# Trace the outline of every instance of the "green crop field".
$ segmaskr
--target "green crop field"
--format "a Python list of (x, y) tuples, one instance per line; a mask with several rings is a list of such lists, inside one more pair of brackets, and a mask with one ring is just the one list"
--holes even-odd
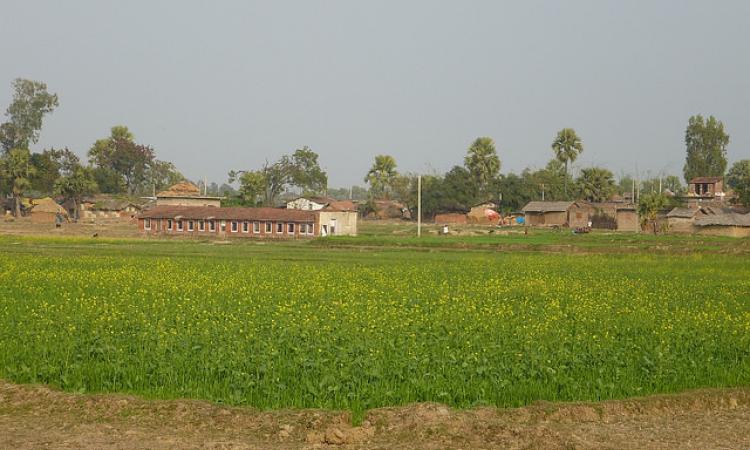
[[(202, 242), (0, 237), (0, 378), (22, 383), (47, 383), (69, 391), (134, 393), (151, 398), (196, 398), (266, 409), (294, 407), (350, 409), (356, 413), (375, 407), (433, 400), (459, 407), (478, 405), (514, 406), (538, 400), (597, 400), (712, 386), (750, 385), (750, 254), (733, 250), (747, 247), (747, 240), (673, 238), (552, 235), (505, 236), (443, 240), (373, 236), (298, 243), (236, 243), (221, 245)], [(523, 244), (522, 238), (533, 244), (516, 251), (498, 251), (502, 246)], [(579, 251), (559, 251), (562, 244)]]

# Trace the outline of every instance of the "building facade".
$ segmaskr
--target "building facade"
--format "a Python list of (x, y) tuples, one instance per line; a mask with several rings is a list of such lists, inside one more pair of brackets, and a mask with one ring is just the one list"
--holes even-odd
[(161, 205), (144, 212), (138, 216), (138, 226), (140, 231), (147, 235), (168, 235), (202, 237), (227, 237), (270, 239), (297, 239), (336, 235), (356, 235), (357, 230), (356, 213), (343, 211), (335, 212), (292, 210), (273, 208), (251, 208), (235, 207), (229, 208)]

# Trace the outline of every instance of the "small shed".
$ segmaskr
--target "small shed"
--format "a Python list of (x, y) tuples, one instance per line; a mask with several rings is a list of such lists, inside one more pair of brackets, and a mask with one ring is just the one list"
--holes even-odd
[(710, 215), (696, 219), (694, 222), (695, 233), (702, 234), (719, 236), (740, 237), (750, 237), (750, 214), (728, 213), (717, 215)]
[(670, 232), (683, 233), (692, 233), (695, 231), (693, 226), (694, 222), (697, 218), (705, 217), (707, 215), (702, 208), (675, 207), (665, 215)]
[(584, 205), (569, 201), (532, 201), (522, 208), (525, 218), (525, 224), (533, 226), (583, 227), (587, 226), (590, 218), (590, 210)]
[(31, 217), (31, 221), (34, 223), (55, 223), (56, 218), (59, 216), (66, 220), (70, 219), (68, 213), (62, 206), (58, 204), (52, 199), (48, 197), (44, 197), (44, 198), (32, 200)]

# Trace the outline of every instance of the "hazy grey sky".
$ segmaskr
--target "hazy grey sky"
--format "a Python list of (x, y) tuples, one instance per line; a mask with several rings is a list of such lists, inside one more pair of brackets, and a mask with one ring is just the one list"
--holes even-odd
[(68, 146), (83, 156), (96, 139), (107, 136), (111, 125), (127, 124), (139, 142), (153, 145), (159, 158), (173, 161), (186, 176), (223, 182), (229, 169), (254, 168), (306, 144), (318, 152), (332, 186), (360, 183), (376, 153), (393, 154), (401, 171), (441, 172), (462, 161), (466, 148), (477, 135), (495, 138), (504, 172), (543, 166), (551, 156), (550, 144), (558, 128), (574, 127), (584, 141), (585, 151), (577, 166), (604, 165), (617, 174), (638, 168), (681, 174), (684, 157), (683, 133), (690, 114), (712, 114), (724, 122), (731, 137), (729, 160), (750, 157), (750, 1), (723, 1), (433, 1), (127, 1), (3, 1), (0, 10), (0, 106), (4, 111), (11, 98), (10, 83), (16, 76), (44, 81), (60, 98), (60, 106), (46, 121), (36, 148)]

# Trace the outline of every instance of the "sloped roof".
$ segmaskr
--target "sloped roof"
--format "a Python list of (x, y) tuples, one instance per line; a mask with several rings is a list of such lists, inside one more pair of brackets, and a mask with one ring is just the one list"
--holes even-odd
[(522, 208), (522, 212), (561, 212), (566, 211), (576, 202), (568, 201), (532, 201)]
[(349, 200), (334, 200), (329, 203), (324, 209), (328, 210), (339, 211), (357, 211), (357, 205), (355, 205), (353, 201)]
[(179, 217), (185, 219), (192, 219), (196, 220), (203, 219), (236, 220), (268, 220), (291, 221), (307, 222), (314, 221), (316, 217), (316, 213), (312, 211), (290, 209), (268, 208), (224, 207), (213, 207), (209, 206), (203, 207), (162, 205), (164, 206), (156, 206), (140, 214), (138, 218), (150, 218), (173, 219)]
[(750, 227), (750, 214), (728, 213), (730, 214), (712, 215), (704, 217), (695, 220), (694, 224), (697, 226), (727, 226)]
[(695, 208), (675, 207), (665, 216), (668, 218), (694, 218), (700, 210)]
[(67, 215), (67, 211), (53, 200), (48, 197), (37, 199), (33, 200), (33, 204), (32, 213), (59, 213), (63, 215)]
[(692, 179), (691, 179), (689, 183), (689, 184), (704, 183), (714, 183), (718, 182), (723, 181), (723, 177), (696, 177)]

